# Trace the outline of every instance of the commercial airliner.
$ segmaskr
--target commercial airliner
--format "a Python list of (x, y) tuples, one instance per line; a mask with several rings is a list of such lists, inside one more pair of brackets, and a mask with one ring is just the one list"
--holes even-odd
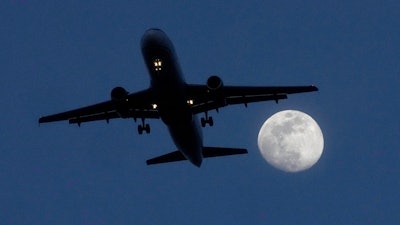
[[(139, 92), (129, 93), (122, 87), (115, 87), (111, 92), (111, 100), (81, 108), (40, 118), (38, 123), (43, 123), (66, 120), (71, 124), (78, 124), (79, 126), (83, 123), (100, 120), (104, 120), (108, 122), (112, 119), (119, 118), (141, 120), (138, 130), (138, 134), (150, 133), (150, 126), (146, 123), (146, 119), (160, 119), (165, 123), (176, 146), (177, 150), (170, 153), (147, 160), (147, 165), (188, 160), (199, 168), (202, 163), (203, 158), (243, 154), (247, 153), (247, 149), (237, 148), (209, 147), (203, 146), (202, 127), (214, 125), (213, 118), (207, 114), (210, 110), (217, 110), (228, 105), (243, 104), (247, 107), (248, 103), (273, 100), (277, 102), (282, 99), (286, 99), (289, 94), (317, 91), (319, 89), (313, 85), (307, 86), (283, 86), (273, 87), (225, 86), (219, 76), (210, 76), (204, 85), (190, 84), (185, 82), (173, 45), (167, 35), (161, 29), (149, 29), (144, 34), (141, 40), (141, 48), (143, 57), (150, 76), (150, 87)], [(197, 115), (202, 113), (205, 115), (198, 120)]]

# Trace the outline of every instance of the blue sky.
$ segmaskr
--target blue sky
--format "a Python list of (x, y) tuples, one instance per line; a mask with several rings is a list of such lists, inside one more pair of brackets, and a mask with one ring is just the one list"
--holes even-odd
[[(1, 76), (0, 101), (2, 107), (0, 133), (0, 221), (4, 224), (319, 224), (398, 224), (400, 220), (400, 167), (399, 162), (400, 122), (397, 116), (400, 108), (399, 78), (400, 70), (400, 3), (396, 1), (200, 1), (195, 3), (175, 1), (63, 1), (5, 0), (0, 5)], [(271, 102), (252, 104), (247, 108), (234, 106), (211, 113), (216, 125), (203, 129), (205, 145), (248, 148), (249, 155), (205, 160), (200, 170), (189, 163), (177, 163), (149, 167), (144, 164), (146, 159), (175, 150), (166, 128), (160, 120), (148, 121), (152, 127), (152, 134), (139, 136), (132, 120), (115, 120), (108, 125), (104, 122), (85, 124), (80, 128), (62, 122), (38, 126), (37, 119), (41, 116), (107, 100), (113, 87), (120, 85), (132, 92), (147, 88), (149, 80), (141, 55), (139, 42), (144, 31), (151, 27), (163, 28), (174, 43), (186, 80), (192, 83), (204, 83), (210, 75), (218, 74), (226, 85), (318, 85), (320, 92), (292, 96), (278, 104)], [(305, 111), (319, 123), (325, 138), (324, 152), (318, 163), (308, 171), (294, 174), (278, 171), (264, 162), (257, 148), (257, 134), (264, 121), (273, 114), (286, 109)]]

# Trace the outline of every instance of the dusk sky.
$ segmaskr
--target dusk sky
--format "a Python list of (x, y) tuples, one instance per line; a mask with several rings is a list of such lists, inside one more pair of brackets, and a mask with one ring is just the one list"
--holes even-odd
[[(0, 5), (0, 106), (0, 224), (104, 225), (131, 224), (274, 224), (400, 224), (400, 119), (400, 5), (399, 1), (192, 1), (81, 1), (4, 0)], [(152, 129), (150, 135), (138, 135), (137, 124), (132, 119), (87, 123), (80, 127), (63, 122), (38, 125), (38, 117), (109, 100), (112, 87), (121, 86), (132, 93), (149, 87), (149, 78), (140, 50), (140, 40), (144, 32), (151, 27), (163, 28), (174, 44), (187, 83), (204, 84), (210, 75), (219, 75), (226, 85), (272, 86), (285, 85), (317, 85), (319, 92), (291, 95), (277, 104), (273, 101), (228, 107), (209, 113), (214, 119), (214, 126), (203, 128), (204, 146), (247, 148), (250, 154), (236, 156), (205, 159), (200, 169), (187, 162), (148, 166), (144, 163), (147, 159), (176, 150), (165, 126), (161, 120), (147, 120)], [(272, 168), (262, 157), (257, 146), (257, 135), (264, 121), (277, 112), (288, 109), (299, 110), (310, 115), (319, 124), (324, 136), (324, 151), (319, 161), (310, 169), (299, 173), (288, 173)]]

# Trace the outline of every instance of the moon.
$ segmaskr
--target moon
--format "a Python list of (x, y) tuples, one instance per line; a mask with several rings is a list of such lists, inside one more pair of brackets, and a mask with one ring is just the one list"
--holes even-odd
[(311, 168), (319, 159), (323, 151), (324, 141), (322, 132), (316, 121), (310, 116), (305, 113), (295, 110), (284, 110), (273, 115), (265, 121), (260, 130), (258, 137), (258, 147), (263, 157), (269, 164), (278, 169), (288, 172), (298, 172)]

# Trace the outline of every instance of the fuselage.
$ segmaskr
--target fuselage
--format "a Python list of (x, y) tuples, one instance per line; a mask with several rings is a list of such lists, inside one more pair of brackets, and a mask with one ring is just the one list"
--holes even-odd
[(187, 85), (185, 81), (172, 43), (164, 32), (158, 29), (149, 29), (144, 34), (141, 41), (141, 47), (144, 60), (150, 76), (150, 88), (154, 94), (154, 98), (156, 101), (156, 106), (164, 123), (165, 123), (174, 142), (179, 151), (196, 166), (200, 166), (202, 162), (202, 151), (203, 145), (201, 129), (197, 118), (190, 110), (186, 97), (185, 91)]

